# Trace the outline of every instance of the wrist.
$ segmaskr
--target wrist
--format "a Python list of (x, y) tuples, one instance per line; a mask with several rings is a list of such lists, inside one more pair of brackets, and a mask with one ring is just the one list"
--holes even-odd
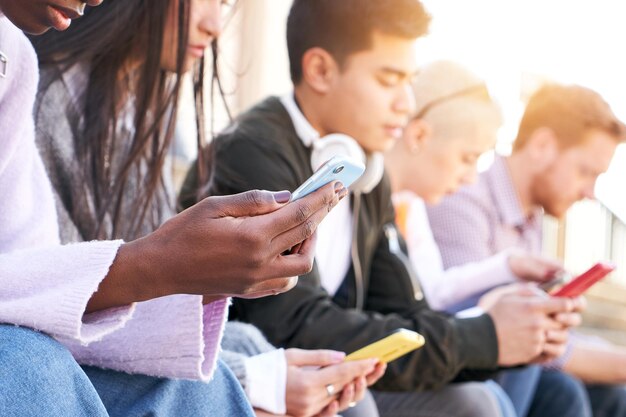
[(160, 276), (162, 269), (159, 264), (159, 258), (143, 238), (123, 244), (120, 248), (107, 278), (120, 283), (121, 289), (131, 302), (140, 302), (160, 297), (171, 294), (165, 287)]

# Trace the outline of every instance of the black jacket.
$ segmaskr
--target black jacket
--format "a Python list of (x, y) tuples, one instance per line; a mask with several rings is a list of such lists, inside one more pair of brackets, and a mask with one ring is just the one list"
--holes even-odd
[[(386, 176), (370, 194), (362, 196), (358, 227), (358, 250), (363, 272), (363, 310), (355, 309), (356, 289), (354, 269), (350, 268), (337, 295), (333, 298), (322, 288), (317, 266), (309, 274), (300, 277), (297, 286), (287, 293), (255, 300), (234, 299), (231, 317), (257, 325), (272, 343), (279, 346), (312, 349), (325, 348), (351, 352), (402, 327), (415, 330), (427, 339), (424, 347), (389, 364), (386, 374), (377, 385), (377, 389), (410, 391), (436, 388), (456, 379), (466, 379), (496, 369), (498, 352), (495, 328), (489, 315), (468, 319), (459, 319), (431, 310), (425, 301), (416, 301), (410, 277), (404, 265), (390, 250), (382, 226), (395, 222), (389, 182)], [(212, 194), (231, 194), (253, 189), (294, 190), (311, 175), (310, 152), (297, 136), (289, 115), (277, 98), (269, 98), (240, 116), (225, 132), (214, 140)], [(187, 188), (197, 188), (192, 179), (187, 184)]]

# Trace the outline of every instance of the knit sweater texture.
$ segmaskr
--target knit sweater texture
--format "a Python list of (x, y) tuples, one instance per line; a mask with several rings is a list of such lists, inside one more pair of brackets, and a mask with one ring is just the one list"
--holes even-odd
[(171, 297), (85, 315), (87, 303), (107, 274), (121, 244), (121, 240), (76, 243), (61, 246), (53, 191), (36, 148), (32, 112), (38, 81), (36, 56), (27, 38), (6, 18), (0, 15), (0, 51), (8, 60), (6, 77), (0, 77), (0, 264), (0, 322), (26, 326), (49, 334), (65, 344), (79, 362), (131, 373), (207, 380), (213, 373), (226, 311), (227, 300), (202, 306), (200, 297), (192, 296)]

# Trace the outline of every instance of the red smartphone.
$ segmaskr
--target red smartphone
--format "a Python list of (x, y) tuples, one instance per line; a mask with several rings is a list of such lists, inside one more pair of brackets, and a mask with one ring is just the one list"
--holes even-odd
[(590, 287), (615, 269), (615, 265), (607, 262), (599, 262), (582, 274), (578, 276), (568, 283), (556, 291), (551, 293), (552, 296), (561, 297), (577, 297), (583, 294)]

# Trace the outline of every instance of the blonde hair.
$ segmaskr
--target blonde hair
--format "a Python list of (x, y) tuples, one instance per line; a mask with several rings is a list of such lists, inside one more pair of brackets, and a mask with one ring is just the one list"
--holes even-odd
[(425, 66), (421, 69), (412, 85), (415, 101), (416, 111), (413, 117), (426, 120), (435, 127), (435, 135), (442, 138), (452, 136), (456, 126), (470, 120), (477, 120), (490, 126), (499, 126), (502, 122), (501, 112), (498, 106), (491, 98), (485, 82), (472, 72), (455, 62), (442, 60), (433, 62)]
[(536, 130), (542, 128), (549, 128), (554, 132), (561, 148), (576, 146), (584, 142), (587, 134), (590, 130), (600, 130), (615, 138), (616, 142), (622, 142), (626, 140), (626, 126), (615, 116), (607, 102), (596, 91), (577, 85), (562, 85), (551, 83), (543, 86), (530, 97), (520, 124), (517, 136), (513, 146), (514, 151), (522, 149)]

